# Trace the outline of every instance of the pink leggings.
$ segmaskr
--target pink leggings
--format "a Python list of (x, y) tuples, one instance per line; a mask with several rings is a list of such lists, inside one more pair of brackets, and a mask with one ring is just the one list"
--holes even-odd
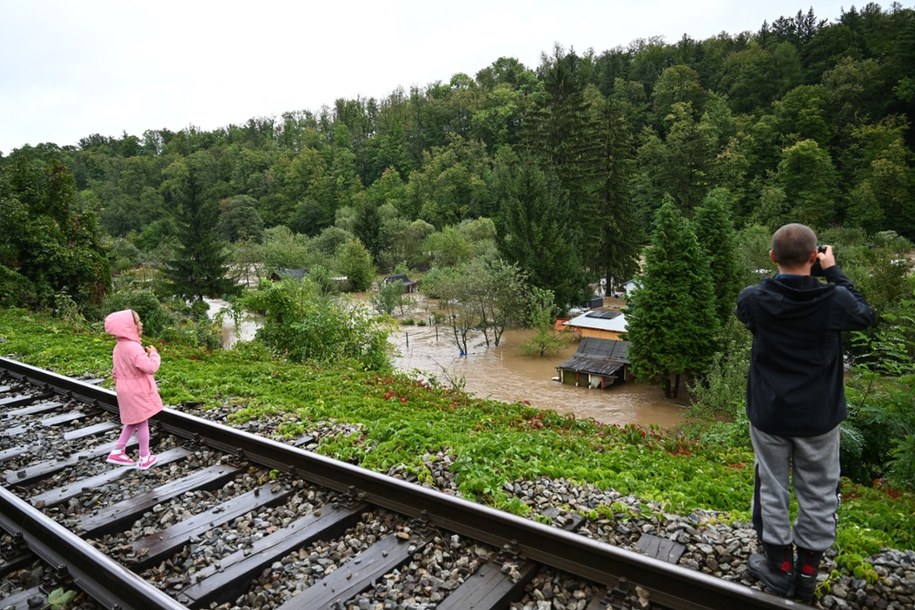
[(150, 453), (150, 437), (148, 420), (135, 424), (125, 424), (121, 434), (115, 445), (115, 447), (123, 451), (131, 436), (136, 432), (139, 443), (141, 456), (148, 456)]

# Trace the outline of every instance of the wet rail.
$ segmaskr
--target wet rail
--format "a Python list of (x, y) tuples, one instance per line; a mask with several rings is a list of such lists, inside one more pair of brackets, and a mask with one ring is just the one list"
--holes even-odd
[(69, 378), (0, 357), (0, 527), (24, 550), (41, 558), (54, 572), (107, 608), (354, 608), (403, 607), (451, 609), (505, 608), (528, 593), (536, 573), (547, 570), (571, 581), (580, 607), (595, 610), (613, 608), (729, 609), (798, 608), (794, 602), (573, 533), (575, 523), (550, 527), (422, 486), (328, 458), (302, 448), (309, 438), (286, 444), (167, 408), (152, 421), (161, 461), (147, 472), (108, 464), (103, 460), (119, 430), (115, 393), (89, 382)]

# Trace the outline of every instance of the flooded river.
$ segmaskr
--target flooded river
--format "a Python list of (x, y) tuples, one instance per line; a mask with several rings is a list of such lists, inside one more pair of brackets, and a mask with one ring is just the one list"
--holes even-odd
[[(681, 422), (685, 407), (677, 402), (665, 399), (661, 389), (636, 383), (626, 383), (603, 390), (565, 385), (553, 380), (557, 373), (555, 367), (573, 354), (579, 345), (573, 341), (561, 351), (544, 357), (524, 355), (519, 347), (533, 335), (532, 330), (510, 330), (505, 332), (499, 346), (486, 346), (481, 334), (473, 336), (468, 345), (468, 355), (461, 356), (448, 327), (398, 326), (389, 337), (394, 351), (393, 363), (398, 370), (415, 373), (428, 378), (434, 378), (442, 385), (458, 387), (477, 397), (508, 402), (526, 402), (536, 407), (596, 420), (602, 423), (624, 425), (630, 423), (645, 426), (656, 425), (666, 429)], [(229, 349), (237, 340), (250, 340), (256, 332), (258, 321), (247, 315), (238, 329), (228, 315), (223, 321), (223, 345)], [(214, 317), (227, 303), (223, 301), (208, 299), (210, 317)]]

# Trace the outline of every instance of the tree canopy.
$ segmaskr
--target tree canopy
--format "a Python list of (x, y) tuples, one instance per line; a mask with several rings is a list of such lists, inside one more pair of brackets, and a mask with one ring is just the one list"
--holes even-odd
[[(379, 271), (462, 263), (469, 257), (450, 230), (467, 221), (489, 218), (497, 230), (493, 240), (471, 242), (472, 247), (498, 248), (498, 255), (524, 272), (536, 286), (552, 292), (559, 306), (577, 302), (601, 279), (625, 281), (632, 277), (651, 222), (666, 194), (688, 220), (716, 188), (729, 192), (726, 212), (736, 230), (755, 223), (771, 228), (788, 220), (861, 229), (871, 236), (885, 230), (915, 240), (915, 126), (915, 10), (894, 3), (887, 11), (872, 3), (824, 18), (810, 10), (765, 21), (756, 32), (724, 33), (701, 41), (687, 36), (671, 44), (657, 37), (598, 52), (554, 47), (533, 67), (503, 56), (475, 73), (458, 73), (426, 85), (391, 91), (385, 98), (341, 99), (316, 111), (296, 110), (213, 129), (149, 129), (142, 134), (111, 137), (91, 133), (73, 147), (26, 147), (0, 159), (5, 176), (5, 223), (32, 205), (25, 182), (9, 181), (15, 175), (73, 176), (54, 187), (82, 221), (100, 224), (113, 237), (131, 242), (144, 262), (177, 268), (192, 258), (191, 245), (214, 248), (223, 240), (246, 251), (245, 260), (280, 226), (308, 238), (324, 238), (327, 231), (340, 229), (361, 242)], [(53, 262), (54, 279), (11, 252), (22, 251), (6, 236), (4, 282), (29, 282), (41, 302), (63, 285), (64, 265)], [(57, 217), (50, 209), (15, 224), (16, 240), (62, 241), (38, 225)], [(107, 279), (100, 259), (88, 267), (101, 282), (79, 279), (80, 291), (104, 291)], [(207, 211), (194, 234), (178, 203)], [(195, 191), (180, 190), (180, 167), (195, 175)], [(353, 263), (331, 250), (322, 263)], [(185, 293), (219, 292), (196, 281)], [(57, 169), (50, 169), (41, 152), (53, 151)]]

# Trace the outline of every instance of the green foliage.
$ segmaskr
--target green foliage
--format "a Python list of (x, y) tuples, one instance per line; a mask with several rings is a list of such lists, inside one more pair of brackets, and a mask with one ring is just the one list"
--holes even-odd
[(20, 306), (32, 308), (38, 306), (39, 302), (39, 298), (34, 285), (29, 279), (20, 273), (3, 265), (0, 265), (0, 306), (7, 307), (13, 307)]
[(855, 377), (850, 380), (848, 391), (849, 405), (849, 419), (845, 425), (853, 436), (847, 446), (843, 436), (843, 470), (857, 481), (862, 482), (885, 477), (894, 485), (909, 487), (915, 486), (915, 454), (910, 450), (915, 436), (915, 413), (912, 408), (912, 397), (915, 390), (915, 360), (913, 356), (911, 337), (908, 342), (902, 338), (911, 334), (912, 324), (911, 309), (915, 302), (909, 301), (909, 315), (899, 318), (882, 316), (876, 332), (869, 338), (862, 333), (855, 333), (855, 341), (861, 351)]
[(464, 299), (471, 298), (476, 290), (478, 279), (467, 272), (469, 265), (458, 268), (435, 268), (426, 275), (423, 282), (424, 288), (430, 296), (437, 297), (444, 314), (445, 322), (450, 325), (455, 343), (462, 356), (468, 353), (468, 333), (481, 322), (480, 311), (473, 306), (473, 301)]
[(369, 370), (383, 370), (389, 368), (387, 337), (389, 330), (374, 318), (362, 306), (348, 306), (322, 295), (314, 282), (307, 278), (300, 281), (287, 280), (268, 284), (241, 297), (235, 306), (264, 314), (264, 325), (257, 333), (257, 337), (274, 352), (296, 362), (319, 362), (330, 363), (350, 360)]
[(759, 224), (752, 224), (744, 227), (738, 232), (736, 240), (736, 255), (738, 262), (738, 267), (742, 274), (742, 286), (754, 284), (765, 276), (774, 275), (775, 269), (774, 265), (769, 257), (769, 251), (771, 247), (771, 238), (773, 230), (766, 226)]
[(697, 239), (707, 254), (714, 290), (714, 307), (720, 326), (726, 324), (733, 316), (734, 305), (738, 293), (742, 286), (736, 253), (736, 235), (731, 218), (732, 210), (732, 197), (729, 191), (719, 188), (710, 192), (695, 213), (694, 222)]
[(212, 185), (207, 184), (200, 171), (182, 161), (175, 161), (167, 170), (166, 190), (167, 200), (173, 207), (175, 221), (179, 229), (178, 235), (179, 241), (175, 257), (166, 262), (166, 275), (173, 295), (198, 301), (206, 297), (223, 297), (237, 292), (237, 287), (228, 276), (228, 251), (218, 232), (219, 207), (207, 192)]
[[(258, 417), (274, 421), (280, 438), (290, 438), (337, 423), (347, 431), (334, 438), (323, 438), (317, 451), (335, 458), (351, 460), (380, 473), (401, 465), (414, 474), (427, 470), (423, 455), (448, 454), (461, 494), (523, 515), (525, 507), (510, 494), (511, 482), (545, 477), (589, 484), (661, 503), (665, 511), (686, 513), (695, 508), (724, 511), (729, 517), (747, 521), (752, 487), (752, 453), (747, 442), (733, 444), (722, 436), (699, 442), (672, 432), (604, 425), (522, 405), (474, 399), (447, 388), (436, 389), (401, 375), (384, 375), (350, 366), (351, 361), (328, 363), (298, 363), (272, 358), (258, 342), (247, 342), (227, 351), (206, 352), (186, 345), (168, 343), (160, 346), (164, 362), (157, 376), (164, 401), (172, 406), (188, 400), (231, 410), (230, 422), (238, 426)], [(8, 309), (0, 311), (4, 352), (14, 358), (69, 375), (108, 376), (112, 343), (99, 327), (73, 326), (43, 315)], [(915, 496), (911, 492), (861, 486), (845, 482), (840, 513), (839, 542), (841, 557), (866, 556), (882, 548), (912, 548), (915, 525)], [(627, 512), (618, 518), (640, 518)], [(620, 510), (597, 507), (616, 515)]]
[(380, 283), (377, 293), (372, 297), (372, 302), (377, 312), (381, 314), (392, 315), (397, 307), (402, 304), (405, 292), (403, 283), (398, 280), (388, 282), (384, 282)]
[(588, 278), (583, 272), (582, 255), (574, 246), (580, 238), (573, 224), (567, 197), (555, 175), (540, 167), (537, 160), (531, 157), (518, 157), (512, 152), (506, 152), (497, 158), (496, 173), (499, 189), (504, 193), (499, 240), (499, 251), (505, 259), (515, 264), (527, 274), (532, 285), (553, 291), (558, 304), (563, 307), (580, 301), (586, 295)]
[(0, 305), (56, 308), (59, 295), (65, 295), (83, 312), (95, 311), (111, 283), (110, 264), (95, 214), (80, 207), (73, 175), (59, 149), (37, 149), (27, 146), (17, 150), (0, 164)]
[(105, 315), (112, 312), (127, 309), (131, 309), (137, 312), (143, 322), (144, 336), (160, 337), (167, 327), (174, 326), (177, 320), (176, 316), (165, 308), (153, 292), (147, 289), (121, 290), (110, 293), (106, 298), (103, 305), (103, 311)]
[(707, 256), (700, 246), (690, 224), (677, 209), (670, 197), (666, 197), (656, 216), (651, 243), (645, 253), (645, 264), (639, 287), (631, 296), (626, 310), (632, 371), (641, 381), (664, 387), (667, 397), (677, 397), (681, 376), (701, 375), (713, 358), (719, 325), (713, 306), (715, 302)]
[[(265, 230), (263, 241), (263, 264), (270, 272), (279, 269), (297, 269), (306, 268), (313, 262), (320, 259), (314, 251), (314, 247), (307, 236), (294, 233), (286, 226), (277, 226)], [(332, 256), (333, 250), (327, 256)]]
[(78, 591), (70, 590), (65, 590), (61, 588), (57, 588), (50, 592), (48, 596), (48, 603), (50, 610), (63, 610), (67, 608), (72, 600), (76, 597)]
[(260, 242), (263, 236), (263, 221), (258, 210), (258, 201), (250, 196), (242, 195), (231, 198), (227, 201), (222, 203), (217, 227), (223, 239), (230, 242), (245, 241)]
[(688, 413), (688, 419), (696, 424), (697, 434), (703, 434), (702, 428), (706, 423), (716, 421), (737, 422), (742, 429), (745, 438), (747, 420), (745, 411), (746, 389), (751, 343), (751, 335), (733, 315), (724, 326), (722, 345), (720, 350), (716, 352), (702, 379), (690, 385), (689, 389), (692, 400)]
[(915, 293), (911, 282), (914, 277), (910, 272), (909, 257), (913, 250), (913, 244), (908, 240), (891, 231), (883, 232), (869, 236), (861, 232), (846, 229), (840, 232), (834, 231), (824, 231), (820, 242), (841, 244), (841, 249), (836, 251), (837, 261), (877, 312), (883, 314), (892, 314), (901, 301), (912, 298)]
[(376, 273), (371, 254), (361, 241), (357, 239), (342, 244), (337, 250), (334, 265), (337, 270), (347, 278), (347, 284), (350, 290), (358, 292), (368, 290)]
[(432, 233), (427, 236), (423, 244), (423, 250), (430, 253), (432, 261), (436, 267), (454, 267), (467, 262), (473, 257), (473, 248), (470, 240), (453, 226), (446, 226), (441, 231)]
[(570, 337), (564, 337), (557, 333), (554, 327), (554, 322), (557, 313), (552, 292), (532, 287), (529, 306), (530, 312), (530, 323), (537, 333), (520, 347), (524, 354), (542, 356), (556, 352), (566, 345)]
[[(791, 204), (791, 218), (812, 227), (826, 226), (832, 223), (836, 214), (834, 203), (837, 194), (838, 178), (833, 164), (828, 152), (815, 141), (806, 138), (784, 149), (776, 176), (777, 184), (784, 190), (786, 198)], [(781, 222), (788, 222), (789, 218), (783, 218)]]

